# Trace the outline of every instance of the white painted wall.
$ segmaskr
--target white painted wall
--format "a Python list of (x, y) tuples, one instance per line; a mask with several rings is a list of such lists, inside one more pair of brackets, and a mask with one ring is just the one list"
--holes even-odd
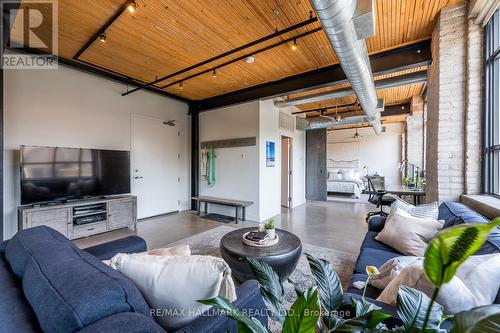
[[(206, 179), (200, 176), (200, 195), (252, 201), (253, 205), (247, 208), (247, 220), (260, 221), (259, 216), (260, 203), (259, 198), (259, 145), (256, 146), (216, 149), (216, 183), (215, 187), (209, 187)], [(259, 102), (257, 101), (206, 112), (200, 113), (200, 142), (216, 140), (250, 137), (256, 137), (259, 144)], [(233, 216), (234, 208), (212, 205), (209, 211), (216, 213)], [(203, 169), (200, 174), (204, 173)]]
[[(293, 152), (292, 163), (292, 202), (291, 206), (294, 208), (306, 203), (305, 190), (305, 159), (306, 139), (305, 132), (296, 130), (295, 123), (292, 131), (282, 128), (280, 130), (281, 135), (291, 137), (292, 139), (292, 148)], [(295, 107), (281, 108), (280, 112), (290, 115), (292, 112), (301, 111)]]
[(19, 146), (24, 144), (28, 145), (82, 147), (86, 148), (131, 150), (131, 115), (136, 114), (161, 119), (170, 120), (175, 119), (177, 128), (181, 131), (181, 166), (178, 171), (181, 178), (181, 188), (175, 194), (181, 201), (181, 209), (190, 209), (190, 124), (187, 104), (151, 93), (143, 91), (124, 97), (120, 95), (125, 89), (124, 85), (61, 66), (56, 70), (5, 70), (4, 75), (4, 137), (5, 141), (4, 180), (4, 238), (10, 238), (17, 230), (17, 221), (16, 210), (20, 201), (19, 158), (18, 154)]
[[(255, 203), (247, 209), (247, 219), (254, 221), (264, 221), (281, 213), (281, 135), (287, 135), (293, 138), (293, 171), (293, 182), (292, 207), (305, 203), (305, 133), (294, 130), (293, 132), (280, 129), (279, 120), (279, 110), (274, 107), (272, 100), (246, 103), (201, 113), (200, 118), (200, 142), (223, 139), (227, 139), (256, 136), (258, 146), (216, 149), (216, 183), (215, 187), (209, 187), (206, 179), (200, 178), (200, 195), (205, 195), (243, 200), (249, 200)], [(274, 141), (276, 145), (276, 162), (275, 167), (266, 167), (266, 141)], [(234, 209), (217, 206), (213, 205), (208, 211), (226, 215), (234, 215)], [(291, 109), (284, 112), (292, 112)]]
[[(259, 151), (260, 187), (259, 185), (260, 201), (260, 221), (266, 220), (281, 213), (281, 137), (279, 119), (279, 111), (274, 106), (273, 100), (260, 101), (260, 110), (259, 143), (260, 147)], [(270, 141), (275, 143), (276, 162), (274, 167), (266, 167), (266, 142)]]
[[(361, 128), (357, 130), (363, 138), (356, 140), (349, 138), (355, 133), (354, 129), (339, 130), (328, 133), (327, 139), (328, 143), (327, 152), (327, 157), (333, 159), (335, 155), (335, 148), (338, 157), (340, 155), (355, 159), (359, 159), (359, 167), (362, 168), (366, 165), (370, 174), (377, 172), (381, 175), (385, 176), (385, 181), (388, 186), (401, 184), (401, 175), (398, 169), (398, 165), (401, 161), (401, 136), (404, 131), (403, 124), (398, 123), (384, 125), (387, 131), (377, 136), (376, 136), (371, 128)], [(345, 151), (339, 151), (340, 148)]]

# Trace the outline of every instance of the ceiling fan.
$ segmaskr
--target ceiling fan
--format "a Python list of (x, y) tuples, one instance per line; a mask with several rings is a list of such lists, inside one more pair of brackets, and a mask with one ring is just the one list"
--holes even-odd
[(358, 133), (358, 129), (356, 126), (355, 131), (355, 133), (351, 136), (347, 138), (349, 138), (357, 140), (363, 137)]

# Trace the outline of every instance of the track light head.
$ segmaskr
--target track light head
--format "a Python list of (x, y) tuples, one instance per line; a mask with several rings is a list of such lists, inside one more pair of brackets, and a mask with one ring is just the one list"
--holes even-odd
[(137, 3), (134, 1), (132, 1), (128, 4), (127, 8), (128, 10), (131, 14), (135, 13), (135, 12), (137, 8)]
[(184, 85), (183, 84), (182, 80), (180, 83), (179, 81), (179, 89), (181, 89), (182, 90)]
[(217, 74), (215, 68), (212, 73), (212, 77), (215, 78), (217, 77)]
[(297, 46), (297, 41), (295, 38), (291, 47), (291, 49), (295, 51), (295, 49), (296, 51), (298, 47)]
[(104, 32), (100, 34), (99, 37), (98, 36), (100, 42), (105, 43), (107, 39), (106, 33)]

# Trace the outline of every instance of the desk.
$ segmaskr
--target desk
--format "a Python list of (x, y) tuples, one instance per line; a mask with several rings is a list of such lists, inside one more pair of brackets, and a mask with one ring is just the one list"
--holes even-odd
[(421, 189), (408, 188), (403, 186), (388, 186), (385, 191), (389, 194), (393, 194), (398, 196), (399, 197), (404, 196), (402, 195), (408, 196), (412, 196), (413, 198), (413, 205), (417, 205), (422, 203), (422, 199), (426, 194), (425, 190)]

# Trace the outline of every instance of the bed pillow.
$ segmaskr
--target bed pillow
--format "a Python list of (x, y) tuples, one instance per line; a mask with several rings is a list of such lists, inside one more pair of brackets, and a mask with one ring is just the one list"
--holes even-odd
[(210, 299), (217, 296), (223, 297), (232, 302), (236, 299), (236, 292), (230, 269), (223, 259), (217, 257), (196, 255), (188, 256), (160, 256), (140, 254), (119, 254), (111, 259), (111, 266), (131, 280), (138, 288), (152, 309), (153, 314), (160, 325), (168, 331), (175, 331), (187, 325), (205, 312), (210, 307), (197, 302), (203, 299)]
[(423, 256), (427, 247), (427, 243), (443, 228), (444, 221), (437, 220), (432, 218), (418, 218), (413, 216), (398, 208), (396, 208), (395, 212), (387, 218), (385, 225), (381, 232), (374, 238), (383, 243), (392, 247), (405, 255), (412, 256)]
[[(472, 256), (458, 268), (457, 272), (450, 282), (442, 286), (436, 300), (443, 307), (446, 314), (455, 314), (459, 312), (466, 311), (476, 307), (493, 304), (500, 285), (500, 255), (496, 254)], [(431, 297), (434, 287), (426, 278), (423, 267), (423, 261), (416, 261), (407, 267), (396, 277), (392, 280), (376, 300), (389, 304), (395, 304), (399, 287), (402, 284), (420, 291)]]
[(379, 273), (370, 277), (369, 284), (377, 288), (382, 290), (386, 288), (389, 283), (395, 278), (407, 267), (418, 262), (422, 262), (424, 257), (406, 256), (402, 256), (391, 259), (386, 262), (378, 269)]
[(392, 203), (390, 210), (389, 216), (393, 214), (398, 208), (404, 211), (412, 216), (422, 218), (427, 218), (438, 219), (439, 211), (439, 206), (437, 202), (432, 202), (432, 203), (414, 206), (398, 198)]

